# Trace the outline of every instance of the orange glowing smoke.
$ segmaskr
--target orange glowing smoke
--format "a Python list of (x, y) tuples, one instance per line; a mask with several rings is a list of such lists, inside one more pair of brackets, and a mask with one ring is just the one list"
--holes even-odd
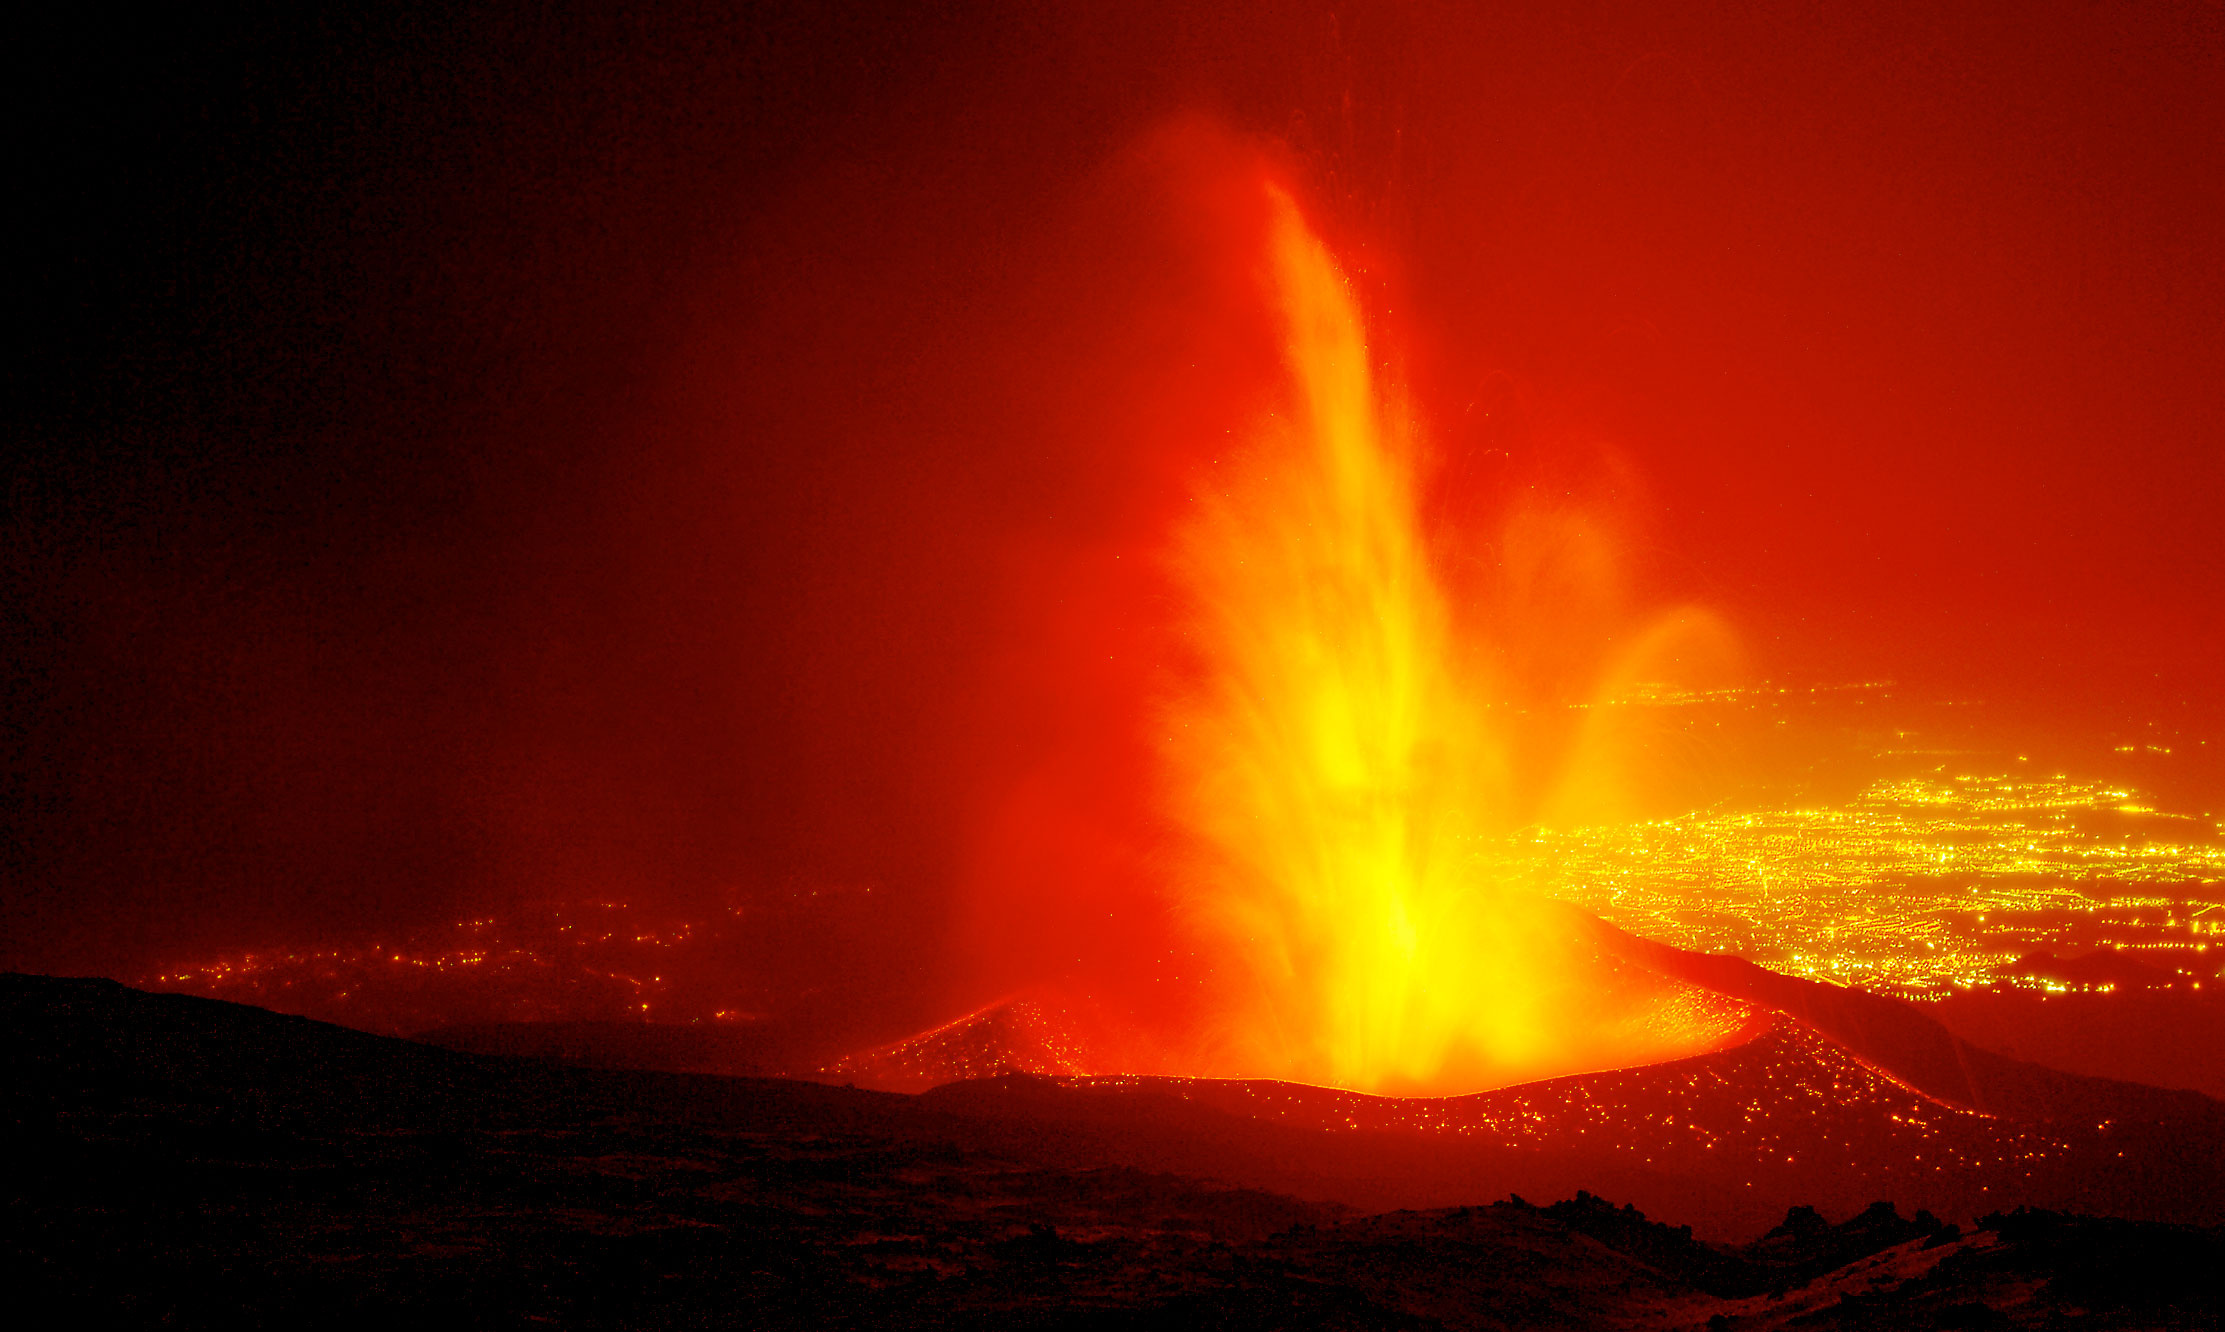
[(1503, 889), (1482, 870), (1477, 835), (1512, 821), (1509, 724), (1472, 633), (1465, 634), (1418, 520), (1416, 435), (1409, 412), (1377, 380), (1363, 322), (1345, 274), (1284, 192), (1272, 196), (1268, 264), (1284, 332), (1290, 394), (1177, 531), (1172, 566), (1186, 597), (1193, 671), (1161, 719), (1168, 807), (1191, 847), (1173, 892), (1184, 921), (1214, 968), (1211, 1030), (1201, 1060), (1223, 1075), (1279, 1078), (1377, 1091), (1456, 1092), (1566, 1071), (1673, 1057), (1722, 1039), (1721, 1016), (1684, 1010), (1688, 995), (1618, 970), (1582, 943), (1564, 908)]

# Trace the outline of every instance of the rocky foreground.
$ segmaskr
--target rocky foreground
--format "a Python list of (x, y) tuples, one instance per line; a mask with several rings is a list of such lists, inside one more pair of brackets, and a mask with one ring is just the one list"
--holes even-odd
[[(1365, 1151), (1372, 1141), (1237, 1117), (1189, 1101), (1088, 1097), (1089, 1114), (1067, 1113), (1071, 1092), (1048, 1083), (917, 1097), (791, 1082), (592, 1070), (456, 1053), (207, 1000), (145, 994), (110, 983), (7, 975), (0, 982), (9, 1135), (5, 1275), (15, 1297), (94, 1325), (858, 1326), (1139, 1327), (2216, 1327), (2225, 1312), (2225, 1229), (2019, 1210), (1961, 1219), (1903, 1215), (1886, 1202), (1836, 1218), (1798, 1206), (1762, 1236), (1716, 1244), (1585, 1192), (1544, 1206), (1502, 1196), (1488, 1205), (1365, 1213), (1347, 1204), (1308, 1154)], [(1231, 1182), (1279, 1160), (1289, 1193)]]

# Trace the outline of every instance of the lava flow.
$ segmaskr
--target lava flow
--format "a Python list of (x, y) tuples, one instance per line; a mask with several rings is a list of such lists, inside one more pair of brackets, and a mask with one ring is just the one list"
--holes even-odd
[(1720, 1043), (1738, 1022), (1683, 993), (1616, 968), (1580, 942), (1566, 909), (1495, 882), (1478, 859), (1478, 835), (1508, 826), (1515, 806), (1505, 699), (1494, 697), (1478, 631), (1464, 624), (1421, 525), (1412, 414), (1377, 381), (1362, 317), (1346, 275), (1287, 194), (1271, 188), (1268, 268), (1284, 334), (1289, 398), (1260, 424), (1231, 481), (1202, 493), (1174, 539), (1173, 569), (1187, 607), (1188, 672), (1161, 719), (1165, 797), (1189, 847), (1172, 888), (1179, 915), (1215, 971), (1200, 1061), (1222, 1076), (1270, 1077), (1360, 1089), (1444, 1094), (1584, 1068), (1651, 1062)]

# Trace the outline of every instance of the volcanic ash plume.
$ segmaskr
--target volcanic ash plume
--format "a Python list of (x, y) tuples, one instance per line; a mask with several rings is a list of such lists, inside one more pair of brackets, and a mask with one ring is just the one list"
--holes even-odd
[(1268, 265), (1286, 336), (1289, 399), (1207, 490), (1175, 537), (1174, 567), (1188, 604), (1191, 670), (1162, 720), (1168, 807), (1191, 845), (1175, 894), (1203, 954), (1213, 961), (1217, 1018), (1206, 1061), (1217, 1071), (1383, 1091), (1462, 1091), (1579, 1068), (1667, 1058), (1722, 1036), (1718, 1022), (1685, 1020), (1676, 998), (1601, 961), (1562, 908), (1501, 889), (1482, 868), (1477, 839), (1512, 808), (1508, 759), (1479, 652), (1465, 638), (1420, 526), (1411, 420), (1376, 381), (1364, 327), (1346, 276), (1287, 195), (1273, 191)]

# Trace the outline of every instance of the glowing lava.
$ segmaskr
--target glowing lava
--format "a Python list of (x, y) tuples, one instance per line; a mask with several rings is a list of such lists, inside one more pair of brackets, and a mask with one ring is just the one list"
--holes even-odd
[(1460, 1091), (1560, 1072), (1671, 1057), (1723, 1040), (1727, 1022), (1675, 988), (1619, 970), (1584, 943), (1563, 907), (1506, 890), (1480, 870), (1477, 836), (1511, 809), (1508, 746), (1495, 730), (1483, 654), (1468, 649), (1419, 522), (1412, 417), (1377, 383), (1363, 322), (1345, 274), (1285, 193), (1273, 191), (1268, 263), (1284, 331), (1290, 395), (1177, 531), (1173, 564), (1188, 605), (1193, 672), (1162, 720), (1169, 808), (1192, 845), (1174, 895), (1216, 972), (1210, 1061), (1220, 1073), (1392, 1091)]

